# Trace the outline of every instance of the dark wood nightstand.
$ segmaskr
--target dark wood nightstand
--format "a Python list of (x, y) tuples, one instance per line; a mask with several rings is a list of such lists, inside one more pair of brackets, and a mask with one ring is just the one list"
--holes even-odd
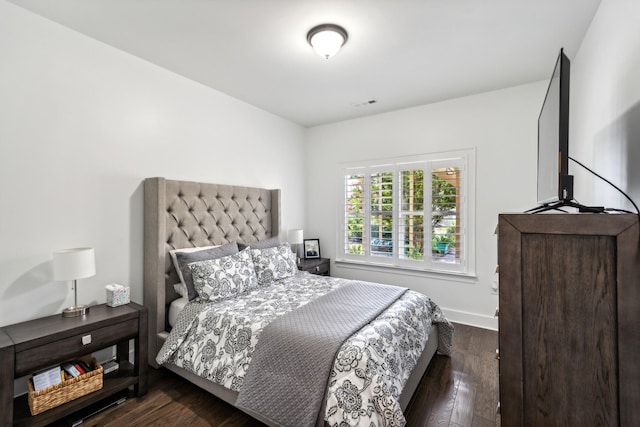
[(319, 275), (328, 276), (330, 275), (330, 259), (326, 258), (318, 258), (314, 259), (301, 259), (298, 265), (298, 269), (302, 271), (306, 271), (310, 273)]
[[(105, 304), (91, 307), (90, 311), (86, 316), (65, 318), (59, 314), (29, 321), (0, 328), (0, 425), (22, 425), (39, 426), (51, 423), (92, 403), (133, 386), (135, 395), (140, 396), (145, 395), (148, 389), (147, 372), (147, 308), (134, 303), (116, 307), (110, 307)], [(103, 388), (34, 416), (30, 414), (26, 394), (14, 399), (14, 378), (25, 376), (42, 369), (112, 346), (117, 345), (117, 357), (120, 367), (118, 371), (103, 376)], [(135, 364), (129, 363), (129, 342), (133, 338), (135, 345)]]

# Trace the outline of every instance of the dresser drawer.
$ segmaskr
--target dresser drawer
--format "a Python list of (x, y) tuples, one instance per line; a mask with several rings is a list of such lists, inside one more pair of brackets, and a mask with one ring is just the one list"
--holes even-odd
[(20, 351), (16, 354), (15, 377), (33, 373), (37, 370), (46, 367), (74, 358), (81, 354), (87, 354), (117, 343), (128, 337), (135, 338), (138, 332), (138, 319), (135, 318), (85, 333), (76, 335), (31, 348)]

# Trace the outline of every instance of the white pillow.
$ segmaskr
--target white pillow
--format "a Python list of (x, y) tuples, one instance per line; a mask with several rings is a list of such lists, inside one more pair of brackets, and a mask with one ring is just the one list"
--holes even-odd
[(267, 285), (277, 280), (295, 275), (298, 271), (296, 259), (296, 255), (292, 252), (288, 243), (285, 243), (278, 246), (264, 249), (250, 249), (259, 285)]
[(232, 298), (246, 291), (257, 287), (257, 280), (252, 259), (248, 248), (237, 253), (216, 259), (200, 261), (188, 264), (192, 273), (193, 283), (196, 291), (201, 298), (211, 301), (220, 301), (226, 299)]
[(188, 298), (188, 291), (186, 285), (182, 282), (180, 282), (173, 285), (174, 289), (181, 297), (185, 297)]

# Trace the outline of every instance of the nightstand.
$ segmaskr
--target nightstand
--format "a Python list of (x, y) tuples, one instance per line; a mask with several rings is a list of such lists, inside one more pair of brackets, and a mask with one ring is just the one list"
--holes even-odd
[(298, 265), (298, 269), (302, 271), (306, 271), (310, 273), (319, 275), (328, 276), (330, 275), (330, 259), (326, 258), (317, 258), (313, 259), (301, 259)]
[[(87, 316), (64, 318), (59, 314), (29, 321), (0, 328), (0, 425), (20, 425), (39, 426), (51, 423), (92, 403), (133, 386), (135, 395), (140, 396), (147, 394), (147, 308), (134, 303), (116, 307), (110, 307), (105, 304), (93, 306)], [(103, 376), (103, 388), (34, 416), (30, 414), (26, 394), (14, 399), (14, 378), (29, 375), (37, 371), (114, 345), (117, 349), (117, 359), (120, 364), (119, 371)], [(134, 364), (129, 363), (129, 342), (134, 339), (135, 359)]]

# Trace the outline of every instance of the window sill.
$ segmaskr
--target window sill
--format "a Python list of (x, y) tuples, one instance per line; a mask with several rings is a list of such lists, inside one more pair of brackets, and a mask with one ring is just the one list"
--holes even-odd
[(337, 259), (334, 263), (337, 268), (341, 268), (384, 272), (420, 277), (428, 277), (465, 283), (477, 283), (477, 276), (472, 273), (464, 273), (442, 270), (427, 270), (402, 266), (383, 264), (368, 263), (349, 260), (343, 260)]

